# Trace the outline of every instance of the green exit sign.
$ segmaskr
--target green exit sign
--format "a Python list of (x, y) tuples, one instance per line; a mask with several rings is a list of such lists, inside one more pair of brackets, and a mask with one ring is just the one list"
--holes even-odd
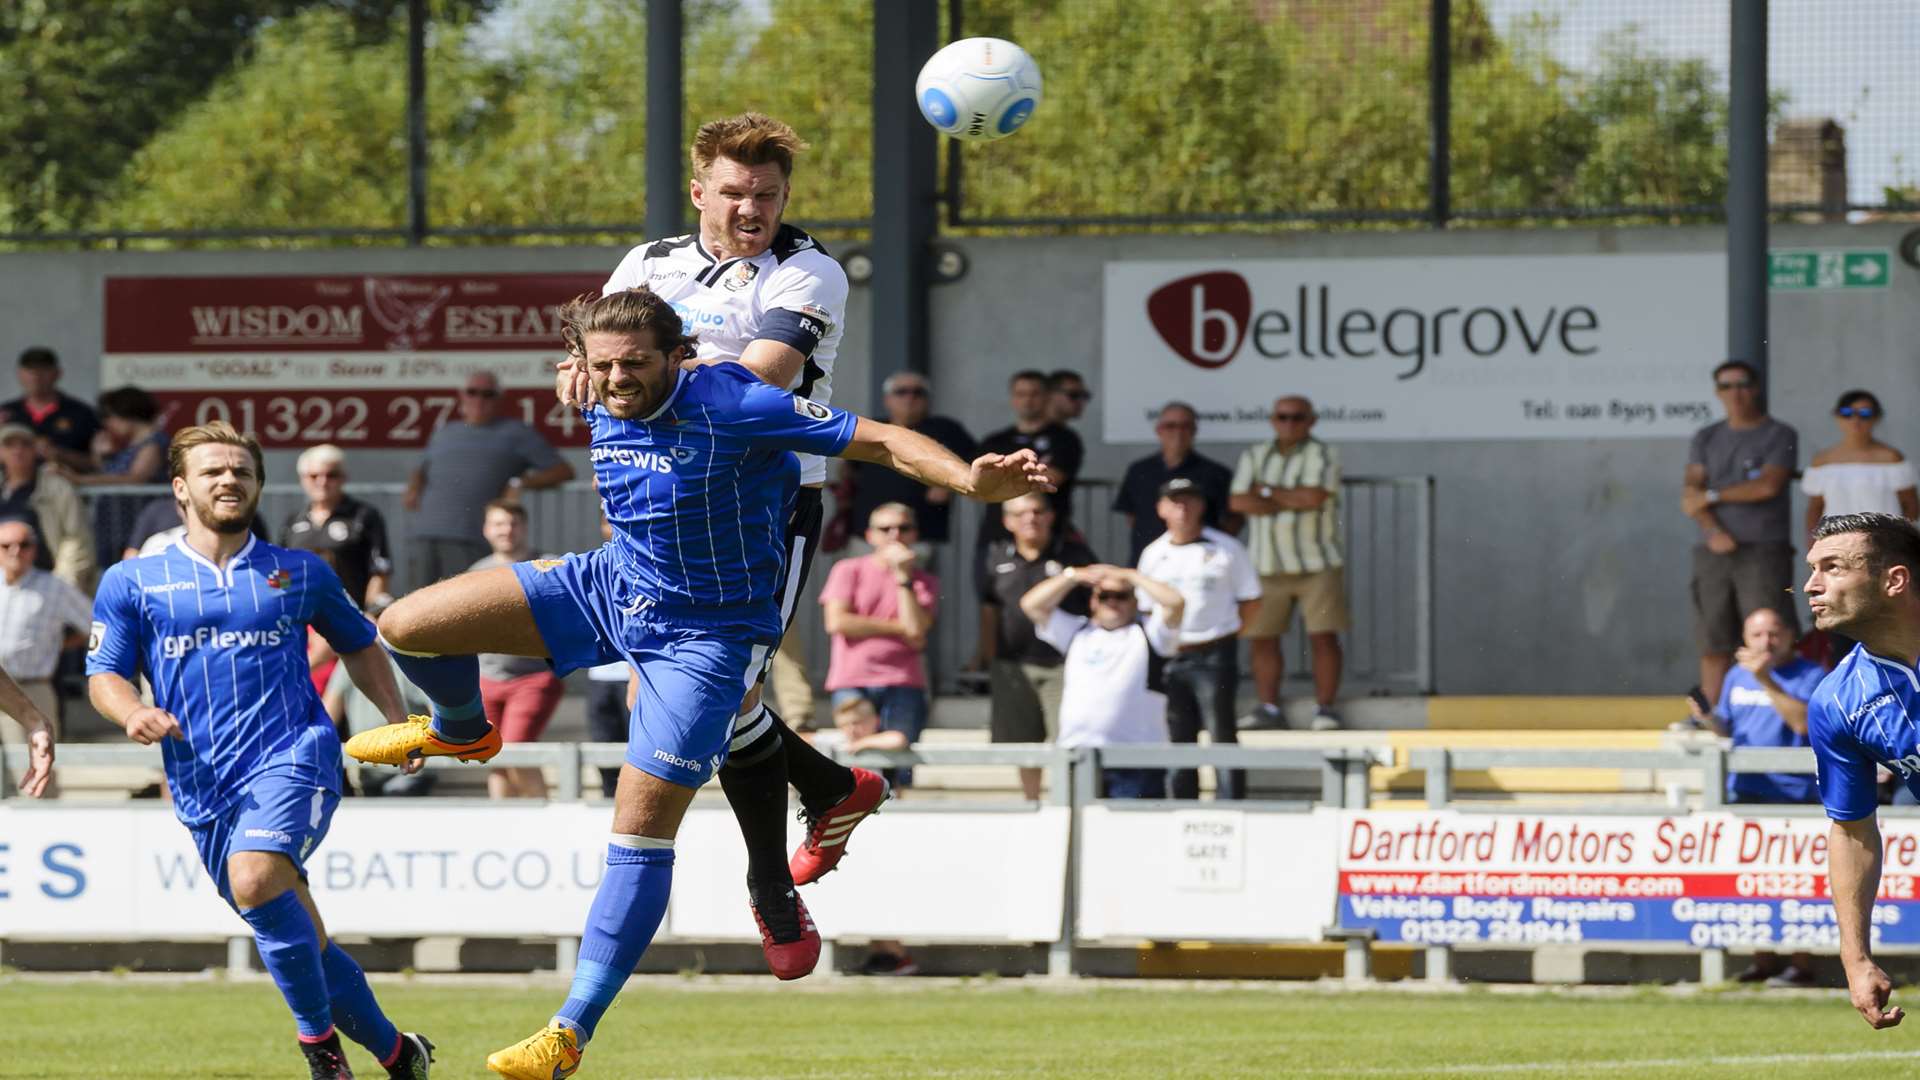
[(1770, 288), (1776, 290), (1881, 289), (1889, 287), (1890, 253), (1879, 250), (1775, 250), (1769, 252), (1768, 280)]

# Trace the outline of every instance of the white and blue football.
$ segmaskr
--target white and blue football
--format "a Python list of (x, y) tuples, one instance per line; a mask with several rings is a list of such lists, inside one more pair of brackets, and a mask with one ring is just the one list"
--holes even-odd
[(978, 37), (955, 41), (934, 54), (921, 69), (916, 84), (916, 96), (922, 114), (933, 127), (953, 138), (970, 141), (987, 141), (1013, 134), (1026, 122), (1043, 97), (1041, 73), (1030, 55), (1017, 44), (996, 38)]

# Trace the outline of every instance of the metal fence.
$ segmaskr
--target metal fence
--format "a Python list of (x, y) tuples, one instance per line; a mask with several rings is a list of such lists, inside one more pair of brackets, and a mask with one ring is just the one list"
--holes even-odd
[[(1348, 546), (1347, 589), (1356, 624), (1346, 640), (1347, 679), (1351, 691), (1428, 694), (1433, 688), (1433, 491), (1430, 477), (1349, 477), (1344, 481), (1342, 534)], [(977, 649), (980, 611), (972, 555), (982, 513), (995, 512), (983, 504), (960, 499), (951, 520), (953, 543), (935, 546), (929, 569), (941, 579), (943, 606), (926, 653), (936, 695), (975, 692), (981, 687), (961, 670)], [(589, 550), (601, 542), (599, 500), (589, 484), (578, 483), (521, 494), (529, 513), (529, 544), (539, 554)], [(1112, 482), (1095, 479), (1076, 484), (1072, 519), (1093, 551), (1103, 558), (1124, 560), (1129, 538), (1126, 518), (1111, 511)], [(381, 512), (389, 527), (398, 588), (411, 589), (426, 583), (412, 559), (411, 517), (401, 505), (402, 483), (353, 483), (346, 490)], [(819, 562), (799, 606), (794, 633), (809, 674), (826, 672), (830, 646), (817, 600), (830, 561)], [(268, 484), (263, 491), (258, 515), (277, 539), (284, 523), (306, 505), (305, 496), (295, 484)], [(145, 485), (88, 488), (88, 496), (135, 510), (148, 499), (170, 494), (168, 487)], [(1291, 634), (1288, 669), (1293, 678), (1307, 679), (1311, 670), (1305, 634)]]
[[(1176, 5), (1119, 0), (939, 0), (943, 38), (991, 34), (1022, 42), (1043, 68), (1047, 98), (1019, 137), (944, 150), (946, 229), (956, 233), (1029, 229), (1090, 232), (1269, 228), (1285, 224), (1402, 227), (1483, 221), (1708, 219), (1719, 215), (1726, 189), (1729, 4), (1721, 0), (1213, 0)], [(312, 245), (629, 239), (643, 232), (649, 15), (660, 6), (632, 0), (559, 0), (542, 4), (415, 0), (381, 23), (336, 4), (309, 4), (291, 16), (211, 28), (188, 21), (127, 30), (152, 37), (83, 71), (31, 12), (0, 39), (0, 65), (27, 71), (53, 131), (87, 132), (83, 148), (20, 131), (15, 165), (0, 168), (0, 244)], [(1822, 216), (1920, 212), (1920, 77), (1910, 59), (1912, 11), (1906, 0), (1770, 0), (1771, 197), (1777, 211)], [(812, 142), (790, 215), (831, 239), (865, 232), (873, 207), (873, 0), (687, 0), (680, 11), (681, 83), (688, 122), (756, 107), (789, 120)], [(157, 80), (126, 59), (171, 50), (184, 59)], [(142, 85), (141, 95), (59, 93), (63, 78), (79, 86)], [(425, 13), (420, 33), (408, 33), (408, 7)]]

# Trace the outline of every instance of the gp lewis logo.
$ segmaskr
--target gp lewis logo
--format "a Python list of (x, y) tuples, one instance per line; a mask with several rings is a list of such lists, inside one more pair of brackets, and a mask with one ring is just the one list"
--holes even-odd
[(1146, 299), (1148, 317), (1166, 344), (1188, 362), (1203, 368), (1216, 368), (1227, 364), (1239, 351), (1252, 315), (1252, 292), (1245, 278), (1235, 272), (1219, 271), (1188, 276), (1161, 286)]

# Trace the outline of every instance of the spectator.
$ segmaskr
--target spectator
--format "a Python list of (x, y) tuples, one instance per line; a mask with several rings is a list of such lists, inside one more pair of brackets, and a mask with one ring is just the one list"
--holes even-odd
[[(507, 743), (528, 743), (538, 741), (552, 718), (564, 692), (564, 685), (545, 659), (498, 654), (479, 655), (483, 707)], [(467, 569), (478, 570), (524, 562), (535, 557), (528, 545), (528, 515), (526, 509), (514, 500), (496, 499), (484, 506), (482, 533), (493, 551)], [(488, 791), (492, 798), (544, 798), (547, 790), (540, 768), (494, 767), (488, 776)]]
[(1841, 437), (1840, 443), (1814, 454), (1811, 465), (1802, 476), (1802, 487), (1808, 497), (1805, 524), (1809, 536), (1822, 517), (1869, 512), (1883, 513), (1913, 520), (1920, 517), (1920, 475), (1899, 450), (1875, 439), (1875, 432), (1885, 413), (1876, 396), (1867, 390), (1850, 390), (1841, 396), (1834, 410)]
[(1797, 432), (1767, 414), (1754, 367), (1734, 359), (1716, 367), (1712, 376), (1727, 418), (1701, 429), (1693, 436), (1683, 482), (1682, 510), (1701, 530), (1701, 542), (1693, 548), (1691, 588), (1702, 690), (1714, 702), (1741, 642), (1743, 614), (1763, 605), (1778, 610), (1791, 632), (1798, 628), (1793, 603), (1794, 556), (1788, 483), (1797, 466)]
[(40, 541), (36, 548), (36, 565), (85, 593), (91, 593), (97, 568), (93, 533), (75, 487), (50, 463), (42, 464), (36, 454), (34, 433), (25, 425), (9, 422), (0, 426), (0, 517), (19, 517), (33, 524)]
[[(818, 600), (824, 608), (824, 627), (832, 637), (827, 685), (838, 727), (843, 709), (860, 700), (875, 710), (881, 732), (900, 734), (908, 745), (920, 738), (930, 709), (922, 654), (937, 615), (938, 580), (922, 568), (912, 546), (917, 539), (913, 509), (902, 503), (887, 503), (873, 509), (865, 536), (872, 553), (843, 559), (834, 565)], [(911, 786), (911, 768), (892, 769), (889, 779), (897, 787)]]
[[(913, 737), (901, 730), (885, 728), (885, 723), (872, 698), (856, 693), (834, 694), (833, 717), (841, 748), (849, 754), (867, 750), (908, 750)], [(860, 969), (861, 974), (879, 976), (910, 976), (918, 973), (917, 963), (901, 941), (893, 939), (876, 939), (869, 942), (868, 953)], [(894, 772), (910, 776), (910, 770), (902, 769)]]
[[(631, 706), (628, 693), (628, 685), (633, 669), (626, 661), (620, 660), (587, 669), (586, 717), (589, 741), (624, 744), (628, 741)], [(599, 768), (602, 795), (610, 799), (614, 796), (620, 771), (618, 766)]]
[[(1035, 635), (1035, 625), (1022, 610), (1020, 601), (1037, 583), (1060, 574), (1067, 568), (1094, 564), (1095, 556), (1084, 544), (1057, 534), (1053, 509), (1044, 494), (1035, 492), (1001, 503), (1001, 514), (1011, 538), (993, 543), (983, 556), (979, 587), (981, 608), (979, 648), (971, 668), (990, 670), (992, 703), (990, 741), (1012, 743), (1053, 742), (1058, 732), (1062, 690), (1061, 653)], [(1028, 801), (1040, 798), (1042, 769), (1032, 767), (1019, 770), (1022, 790)], [(1074, 596), (1067, 600), (1071, 613), (1085, 614), (1084, 599)]]
[[(83, 473), (62, 465), (61, 474), (75, 485), (135, 485), (161, 482), (165, 469), (170, 436), (162, 429), (159, 404), (152, 395), (136, 387), (128, 386), (104, 392), (99, 399), (103, 431), (96, 436), (94, 448), (98, 471)], [(112, 564), (127, 545), (132, 523), (144, 501), (140, 495), (116, 495), (94, 497), (93, 506), (97, 558), (101, 566)]]
[[(0, 669), (10, 674), (28, 698), (56, 727), (54, 738), (58, 742), (57, 718), (59, 714), (52, 677), (62, 649), (84, 644), (92, 621), (92, 602), (71, 584), (33, 565), (39, 541), (31, 525), (19, 520), (0, 521)], [(28, 728), (14, 717), (0, 713), (0, 745), (11, 743), (25, 745)], [(9, 772), (7, 779), (17, 790), (23, 777)]]
[(500, 388), (492, 373), (478, 372), (469, 375), (460, 393), (460, 420), (446, 423), (431, 436), (420, 464), (412, 472), (401, 502), (413, 518), (412, 538), (414, 584), (429, 584), (461, 571), (488, 553), (489, 545), (481, 536), (482, 509), (489, 501), (512, 495), (519, 489), (541, 489), (561, 485), (574, 477), (574, 470), (538, 433), (518, 421), (499, 417)]
[[(1212, 745), (1237, 743), (1235, 699), (1238, 688), (1238, 633), (1258, 613), (1262, 595), (1261, 582), (1244, 547), (1227, 533), (1203, 525), (1209, 499), (1195, 479), (1177, 476), (1163, 484), (1156, 509), (1167, 530), (1143, 551), (1137, 568), (1144, 577), (1169, 583), (1185, 600), (1177, 653), (1166, 664), (1167, 722), (1172, 743), (1196, 743), (1203, 716)], [(1246, 778), (1244, 770), (1216, 769), (1216, 799), (1244, 799)], [(1177, 800), (1198, 798), (1198, 771), (1184, 768), (1170, 773), (1170, 795)], [(1139, 601), (1143, 612), (1154, 608), (1150, 594)]]
[(309, 550), (329, 556), (349, 596), (366, 610), (377, 613), (393, 600), (390, 592), (391, 554), (385, 520), (377, 509), (345, 493), (345, 454), (336, 446), (324, 443), (301, 452), (295, 467), (308, 505), (290, 516), (282, 528), (282, 547)]
[(57, 356), (51, 349), (35, 346), (26, 349), (19, 355), (17, 375), (24, 396), (0, 404), (0, 423), (23, 425), (31, 431), (36, 451), (47, 462), (82, 471), (94, 469), (93, 443), (102, 426), (94, 410), (83, 402), (60, 392), (57, 388), (62, 373)]
[[(1084, 446), (1076, 432), (1049, 417), (1050, 385), (1048, 376), (1036, 370), (1024, 370), (1013, 375), (1009, 383), (1010, 403), (1015, 419), (1014, 425), (983, 437), (976, 452), (1006, 454), (1029, 448), (1049, 467), (1049, 475), (1057, 490), (1050, 497), (1057, 523), (1064, 531), (1071, 516), (1071, 489), (1084, 460)], [(1006, 526), (997, 514), (983, 514), (977, 542), (977, 555), (990, 545), (1007, 539)]]
[(1241, 723), (1254, 728), (1284, 726), (1279, 693), (1285, 666), (1279, 642), (1298, 605), (1311, 648), (1316, 710), (1310, 726), (1317, 732), (1341, 727), (1335, 707), (1344, 663), (1339, 634), (1349, 629), (1339, 525), (1341, 467), (1335, 449), (1309, 435), (1316, 419), (1311, 402), (1298, 395), (1276, 399), (1269, 418), (1276, 434), (1274, 441), (1255, 445), (1241, 454), (1232, 481), (1230, 508), (1248, 516), (1248, 545), (1262, 585), (1262, 602), (1257, 615), (1244, 629), (1259, 704)]
[[(1721, 736), (1731, 738), (1734, 747), (1808, 747), (1808, 701), (1827, 671), (1820, 665), (1795, 655), (1794, 628), (1774, 609), (1763, 605), (1749, 612), (1742, 625), (1742, 645), (1735, 654), (1736, 665), (1727, 672), (1712, 711), (1703, 714), (1690, 696), (1687, 704), (1696, 721), (1710, 726)], [(1742, 772), (1726, 776), (1726, 801), (1736, 804), (1803, 804), (1819, 802), (1814, 776), (1803, 773), (1766, 773)], [(1775, 986), (1814, 986), (1811, 957), (1805, 952), (1794, 953), (1790, 965), (1781, 971), (1776, 953), (1756, 951), (1752, 965), (1737, 977), (1740, 982), (1766, 981)]]
[(1112, 509), (1127, 516), (1130, 532), (1129, 564), (1138, 565), (1141, 554), (1163, 531), (1158, 505), (1165, 485), (1174, 478), (1186, 478), (1197, 487), (1206, 508), (1205, 526), (1237, 534), (1244, 522), (1228, 509), (1233, 475), (1226, 466), (1194, 451), (1198, 416), (1190, 405), (1176, 401), (1164, 405), (1157, 418), (1155, 430), (1161, 449), (1130, 464), (1115, 495)]
[(1081, 375), (1072, 369), (1058, 369), (1048, 374), (1049, 398), (1048, 411), (1049, 417), (1054, 423), (1065, 425), (1080, 419), (1092, 397)]
[[(1058, 745), (1068, 748), (1168, 743), (1167, 708), (1164, 674), (1167, 661), (1176, 651), (1185, 602), (1177, 589), (1130, 569), (1095, 564), (1082, 570), (1071, 568), (1034, 586), (1021, 600), (1021, 609), (1036, 626), (1038, 637), (1065, 654), (1065, 676)], [(1164, 798), (1166, 771), (1140, 768), (1102, 768), (1101, 798)], [(1084, 585), (1091, 593), (1091, 616), (1070, 615), (1059, 607), (1069, 593)], [(1136, 593), (1146, 594), (1154, 604), (1152, 615), (1141, 616)]]
[[(850, 490), (850, 514), (841, 527), (846, 534), (867, 529), (872, 510), (886, 502), (908, 505), (918, 522), (920, 539), (929, 543), (945, 543), (949, 538), (949, 517), (952, 493), (942, 488), (929, 488), (883, 466), (848, 460), (843, 462), (843, 481)], [(976, 457), (975, 440), (957, 420), (930, 413), (930, 388), (926, 377), (916, 372), (897, 372), (884, 380), (883, 398), (889, 422), (932, 438), (966, 462)]]

